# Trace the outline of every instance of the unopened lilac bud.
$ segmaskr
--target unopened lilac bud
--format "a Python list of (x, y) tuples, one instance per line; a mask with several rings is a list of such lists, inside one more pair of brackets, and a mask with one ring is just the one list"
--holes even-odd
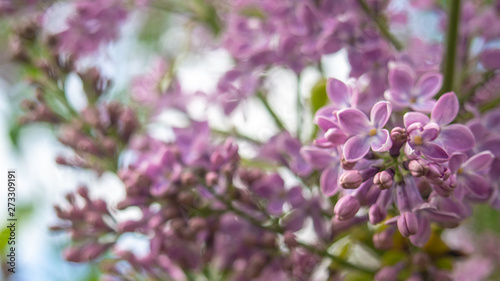
[(238, 174), (242, 181), (247, 182), (245, 183), (251, 184), (262, 177), (262, 174), (260, 170), (256, 169), (240, 169)]
[(413, 160), (409, 162), (408, 167), (408, 168), (413, 176), (416, 177), (426, 176), (429, 172), (429, 167), (426, 162), (425, 160), (418, 158), (420, 159)]
[(340, 186), (345, 189), (355, 189), (359, 187), (363, 181), (363, 180), (362, 176), (360, 172), (356, 170), (352, 170), (350, 171), (346, 171), (341, 175), (340, 180)]
[(82, 259), (85, 261), (90, 261), (95, 259), (102, 255), (112, 244), (107, 243), (109, 244), (91, 244), (87, 246), (84, 247), (81, 252)]
[(81, 262), (81, 249), (76, 247), (68, 247), (70, 248), (66, 248), (63, 252), (63, 256), (65, 260), (72, 262)]
[(433, 185), (434, 189), (435, 192), (439, 195), (443, 197), (448, 197), (452, 194), (453, 190), (449, 185), (447, 185), (443, 182), (440, 184), (435, 184)]
[(218, 180), (218, 175), (214, 172), (208, 172), (205, 176), (205, 180), (207, 185), (209, 186), (213, 186), (217, 184)]
[(294, 247), (298, 246), (298, 244), (296, 240), (295, 234), (291, 231), (285, 231), (284, 236), (284, 241), (286, 245), (290, 248), (294, 248)]
[(371, 206), (369, 210), (369, 220), (371, 224), (375, 225), (383, 221), (386, 217), (386, 209), (377, 204), (375, 204)]
[(399, 156), (401, 148), (406, 142), (407, 140), (407, 133), (405, 129), (400, 127), (396, 127), (391, 130), (391, 134), (392, 146), (389, 151), (389, 152), (392, 157), (396, 157)]
[(404, 237), (408, 237), (417, 233), (418, 231), (419, 226), (418, 224), (418, 220), (416, 216), (413, 212), (403, 212), (399, 217), (397, 221), (398, 228), (400, 232)]
[(360, 208), (360, 204), (358, 200), (354, 197), (350, 195), (346, 195), (339, 199), (334, 208), (334, 212), (337, 219), (341, 220), (347, 220), (353, 218), (359, 210)]
[(440, 165), (436, 163), (431, 163), (427, 166), (429, 167), (429, 171), (427, 175), (425, 176), (429, 179), (434, 180), (443, 177), (444, 172), (445, 172), (444, 168)]
[(394, 182), (393, 180), (394, 172), (393, 174), (392, 170), (387, 170), (378, 173), (374, 176), (373, 183), (378, 187), (383, 190), (391, 188)]
[(182, 173), (181, 178), (181, 182), (183, 186), (188, 186), (192, 185), (196, 183), (196, 179), (193, 173), (188, 171), (189, 172), (186, 172)]
[(106, 201), (105, 201), (102, 199), (96, 199), (98, 200), (91, 201), (90, 206), (96, 211), (101, 213), (102, 214), (109, 214), (109, 213)]
[(78, 186), (77, 192), (80, 196), (88, 201), (90, 200), (88, 190), (89, 189), (85, 186), (80, 186), (79, 188)]
[(76, 199), (74, 194), (72, 193), (67, 193), (65, 197), (67, 201), (71, 204), (74, 204), (75, 203), (75, 199)]
[(207, 228), (207, 221), (204, 219), (200, 217), (193, 217), (195, 218), (191, 218), (188, 223), (189, 228), (193, 230), (194, 232), (198, 232)]

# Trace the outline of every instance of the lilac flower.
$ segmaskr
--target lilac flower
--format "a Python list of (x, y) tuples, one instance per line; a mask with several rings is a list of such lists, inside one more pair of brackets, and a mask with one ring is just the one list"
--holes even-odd
[[(406, 128), (408, 133), (408, 141), (405, 150), (406, 154), (411, 158), (416, 158), (422, 154), (431, 160), (442, 162), (448, 160), (449, 156), (447, 152), (442, 147), (435, 143), (435, 141), (439, 134), (440, 130), (439, 125), (432, 123), (428, 123), (428, 117), (422, 114), (412, 112), (404, 114)], [(422, 121), (417, 123), (416, 120)]]
[(481, 57), (481, 62), (484, 66), (485, 68), (490, 69), (499, 69), (500, 67), (500, 50), (498, 49), (489, 49), (482, 52)]
[(364, 113), (356, 109), (346, 109), (341, 111), (337, 114), (340, 126), (350, 137), (344, 145), (343, 148), (343, 153), (347, 161), (353, 162), (358, 161), (364, 157), (369, 151), (371, 146), (372, 151), (381, 152), (387, 151), (391, 148), (392, 142), (389, 133), (384, 127), (390, 117), (392, 108), (390, 103), (386, 102), (378, 102), (373, 107), (370, 114), (370, 121)]
[(449, 156), (448, 151), (466, 151), (473, 147), (475, 142), (474, 137), (469, 129), (463, 125), (459, 124), (453, 124), (449, 125), (455, 118), (458, 112), (458, 100), (453, 92), (444, 95), (438, 100), (432, 110), (431, 118), (421, 113), (413, 112), (409, 112), (404, 115), (404, 121), (408, 136), (408, 145), (405, 146), (405, 151), (408, 156), (413, 158), (422, 154), (430, 159), (441, 162), (448, 160)]
[(473, 200), (484, 200), (488, 199), (492, 192), (491, 184), (485, 177), (489, 170), (493, 161), (494, 157), (492, 153), (486, 150), (485, 152), (479, 153), (471, 157), (467, 161), (467, 156), (462, 153), (456, 153), (451, 156), (449, 163), (450, 171), (454, 174), (456, 174), (457, 180), (457, 188), (454, 194), (457, 199), (460, 200), (465, 196)]
[(105, 0), (97, 1), (78, 1), (76, 8), (76, 14), (68, 19), (68, 29), (58, 34), (60, 49), (76, 57), (80, 57), (91, 54), (97, 50), (101, 44), (110, 42), (118, 37), (120, 24), (126, 19), (127, 13), (121, 0), (115, 0), (111, 1)]
[(346, 84), (339, 80), (334, 78), (328, 78), (326, 89), (329, 100), (333, 103), (332, 104), (331, 108), (338, 110), (350, 108), (355, 108), (358, 98), (358, 90), (356, 86), (351, 83)]
[(442, 85), (442, 74), (435, 72), (428, 72), (424, 74), (417, 80), (416, 77), (416, 73), (407, 65), (403, 63), (391, 64), (389, 67), (389, 83), (390, 89), (385, 92), (385, 98), (391, 102), (395, 109), (400, 110), (409, 107), (415, 111), (426, 112), (430, 112), (435, 104), (435, 100), (432, 99), (438, 92)]
[(459, 108), (459, 103), (455, 93), (451, 92), (443, 95), (439, 99), (432, 110), (430, 121), (439, 125), (441, 129), (437, 142), (441, 143), (443, 147), (449, 151), (466, 151), (474, 147), (475, 141), (474, 137), (471, 132), (466, 126), (459, 124), (450, 124), (457, 116)]
[(340, 160), (337, 153), (335, 149), (333, 150), (322, 149), (315, 147), (303, 147), (301, 150), (301, 154), (305, 161), (315, 168), (322, 170), (320, 181), (320, 186), (321, 190), (324, 195), (329, 197), (335, 195), (339, 190), (339, 185), (338, 181), (339, 177), (339, 173), (341, 173)]
[(308, 163), (304, 159), (300, 152), (301, 144), (299, 140), (292, 137), (288, 132), (284, 132), (272, 137), (266, 144), (264, 144), (260, 149), (258, 157), (264, 159), (288, 166), (295, 174), (302, 176), (306, 176), (310, 174), (312, 170)]

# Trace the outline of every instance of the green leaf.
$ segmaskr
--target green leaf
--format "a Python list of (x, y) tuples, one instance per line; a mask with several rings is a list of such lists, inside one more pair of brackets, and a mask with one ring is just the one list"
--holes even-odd
[(17, 151), (19, 148), (20, 132), (22, 128), (22, 125), (17, 122), (14, 122), (10, 124), (9, 133), (9, 137), (11, 141), (12, 144)]
[(326, 90), (327, 79), (321, 79), (314, 85), (311, 91), (311, 109), (313, 113), (314, 113), (319, 109), (328, 103), (328, 98)]

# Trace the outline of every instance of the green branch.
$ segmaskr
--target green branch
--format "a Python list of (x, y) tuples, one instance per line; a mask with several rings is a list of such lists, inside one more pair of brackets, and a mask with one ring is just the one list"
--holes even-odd
[(259, 93), (258, 91), (257, 96), (266, 108), (275, 122), (277, 126), (280, 130), (285, 130), (286, 132), (286, 129), (279, 117), (277, 115), (271, 107), (266, 98), (260, 91)]
[(456, 48), (458, 36), (459, 21), (460, 15), (460, 0), (450, 0), (450, 8), (448, 24), (446, 55), (445, 63), (443, 67), (444, 77), (443, 85), (438, 97), (445, 93), (453, 90), (454, 77), (456, 54)]

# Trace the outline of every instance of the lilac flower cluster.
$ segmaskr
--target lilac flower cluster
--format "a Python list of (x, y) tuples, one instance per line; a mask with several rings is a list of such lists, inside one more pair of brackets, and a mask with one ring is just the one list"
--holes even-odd
[[(91, 262), (99, 264), (104, 280), (450, 280), (464, 276), (456, 264), (470, 260), (467, 252), (452, 246), (445, 236), (478, 220), (476, 206), (500, 210), (500, 135), (499, 84), (500, 52), (497, 46), (500, 30), (493, 23), (500, 21), (498, 6), (471, 1), (449, 1), (450, 13), (437, 1), (411, 1), (411, 6), (400, 9), (394, 1), (366, 0), (334, 0), (136, 1), (74, 1), (74, 13), (67, 18), (67, 30), (57, 34), (45, 34), (39, 17), (15, 29), (11, 44), (15, 61), (27, 70), (27, 80), (35, 90), (35, 97), (21, 103), (26, 111), (21, 124), (45, 122), (57, 129), (59, 141), (73, 150), (74, 156), (57, 158), (59, 164), (117, 174), (127, 194), (115, 207), (92, 196), (92, 189), (81, 187), (66, 196), (67, 203), (54, 207), (60, 221), (53, 229), (69, 233), (72, 243), (63, 253), (70, 262)], [(115, 100), (109, 95), (111, 82), (96, 68), (84, 69), (75, 62), (98, 52), (100, 47), (119, 38), (119, 26), (133, 13), (131, 8), (139, 8), (146, 14), (157, 9), (214, 31), (214, 39), (204, 47), (220, 47), (231, 56), (235, 64), (218, 79), (212, 95), (203, 95), (207, 111), (221, 109), (229, 124), (242, 100), (258, 98), (280, 130), (267, 140), (258, 140), (234, 127), (214, 129), (213, 123), (191, 115), (198, 96), (186, 94), (182, 77), (176, 73), (182, 58), (159, 53), (150, 70), (130, 81), (130, 100)], [(272, 68), (284, 68), (296, 73), (299, 90), (305, 68), (315, 68), (322, 77), (305, 100), (302, 91), (297, 94), (299, 129), (290, 133), (266, 98)], [(441, 21), (439, 26), (446, 35), (446, 44), (429, 41), (404, 29), (412, 13), (428, 13)], [(348, 79), (323, 78), (323, 57), (344, 50), (350, 67)], [(68, 100), (66, 83), (70, 74), (81, 80), (87, 103), (78, 110)], [(158, 125), (163, 113), (174, 110), (186, 124)], [(130, 248), (123, 241), (132, 237), (148, 244), (145, 252)], [(311, 116), (318, 129), (306, 137), (301, 122)], [(151, 123), (169, 132), (171, 137), (159, 140)], [(494, 273), (490, 266), (476, 276)], [(494, 265), (493, 254), (483, 254)], [(126, 216), (129, 211), (139, 215), (134, 219)], [(376, 262), (358, 257), (368, 255)], [(243, 142), (247, 151), (239, 151)]]
[[(135, 220), (117, 221), (101, 200), (90, 200), (86, 189), (79, 189), (78, 194), (86, 200), (83, 208), (77, 204), (73, 194), (67, 196), (71, 208), (65, 211), (60, 207), (56, 207), (58, 216), (66, 222), (55, 229), (69, 229), (76, 240), (79, 235), (86, 240), (68, 249), (65, 255), (68, 260), (77, 262), (100, 259), (109, 280), (117, 280), (131, 273), (118, 262), (125, 260), (136, 270), (152, 278), (164, 278), (185, 279), (185, 269), (196, 273), (211, 267), (230, 275), (231, 280), (267, 280), (271, 278), (288, 279), (291, 275), (298, 280), (309, 280), (311, 273), (321, 260), (315, 254), (299, 248), (292, 231), (300, 230), (306, 219), (311, 217), (318, 234), (327, 235), (326, 221), (322, 216), (318, 198), (305, 199), (300, 188), (296, 187), (286, 190), (283, 179), (277, 174), (267, 174), (257, 170), (238, 167), (238, 148), (231, 139), (218, 146), (208, 142), (209, 128), (206, 122), (193, 122), (190, 128), (175, 128), (175, 142), (166, 143), (147, 137), (136, 142), (135, 149), (138, 160), (118, 172), (125, 185), (127, 197), (116, 205), (119, 211), (133, 206), (140, 209), (142, 218)], [(127, 233), (141, 233), (149, 242), (149, 252), (143, 257), (121, 248), (119, 237)], [(291, 204), (295, 211), (285, 217), (281, 224), (276, 220), (284, 214), (284, 204)], [(112, 258), (102, 257), (103, 251), (112, 247)], [(283, 252), (282, 247), (286, 247), (289, 253)], [(271, 223), (266, 229), (261, 226)]]
[[(456, 118), (459, 108), (459, 103), (455, 93), (445, 93), (436, 102), (432, 98), (439, 88), (441, 80), (438, 74), (425, 74), (421, 76), (416, 90), (410, 89), (414, 82), (412, 72), (406, 70), (407, 66), (394, 66), (389, 73), (389, 82), (392, 86), (386, 93), (391, 102), (381, 101), (376, 103), (370, 111), (370, 118), (353, 103), (350, 107), (344, 109), (328, 107), (316, 116), (317, 123), (324, 132), (323, 137), (315, 141), (317, 148), (306, 148), (301, 151), (313, 165), (321, 167), (323, 159), (310, 154), (328, 153), (339, 159), (342, 165), (325, 169), (322, 176), (322, 186), (324, 194), (330, 196), (340, 192), (341, 196), (334, 209), (337, 219), (348, 220), (353, 218), (363, 205), (368, 209), (370, 222), (374, 225), (384, 221), (389, 225), (396, 224), (401, 234), (409, 238), (416, 246), (423, 246), (428, 240), (431, 233), (430, 222), (437, 223), (445, 227), (453, 227), (470, 215), (471, 203), (489, 201), (494, 191), (498, 192), (493, 179), (487, 178), (497, 150), (487, 147), (479, 147), (469, 126), (458, 124), (451, 124)], [(350, 93), (356, 92), (355, 88), (350, 89), (339, 80), (329, 79), (327, 88), (330, 98), (338, 104), (338, 100), (356, 99)], [(401, 101), (409, 100), (409, 93), (423, 90), (431, 106), (414, 106), (418, 102), (405, 104)], [(403, 114), (391, 114), (394, 108), (408, 109), (420, 109), (421, 112), (408, 111)], [(398, 215), (386, 220), (388, 214), (394, 208), (398, 211)], [(431, 112), (429, 119), (423, 112)], [(404, 124), (404, 128), (396, 125)], [(497, 139), (492, 140), (498, 144)]]
[(64, 31), (57, 34), (57, 37), (60, 50), (68, 53), (77, 58), (96, 52), (101, 44), (108, 43), (116, 39), (119, 34), (119, 26), (123, 23), (127, 16), (127, 12), (124, 7), (124, 1), (120, 0), (104, 1), (77, 1), (75, 9), (75, 14), (70, 17), (67, 22), (68, 28)]

